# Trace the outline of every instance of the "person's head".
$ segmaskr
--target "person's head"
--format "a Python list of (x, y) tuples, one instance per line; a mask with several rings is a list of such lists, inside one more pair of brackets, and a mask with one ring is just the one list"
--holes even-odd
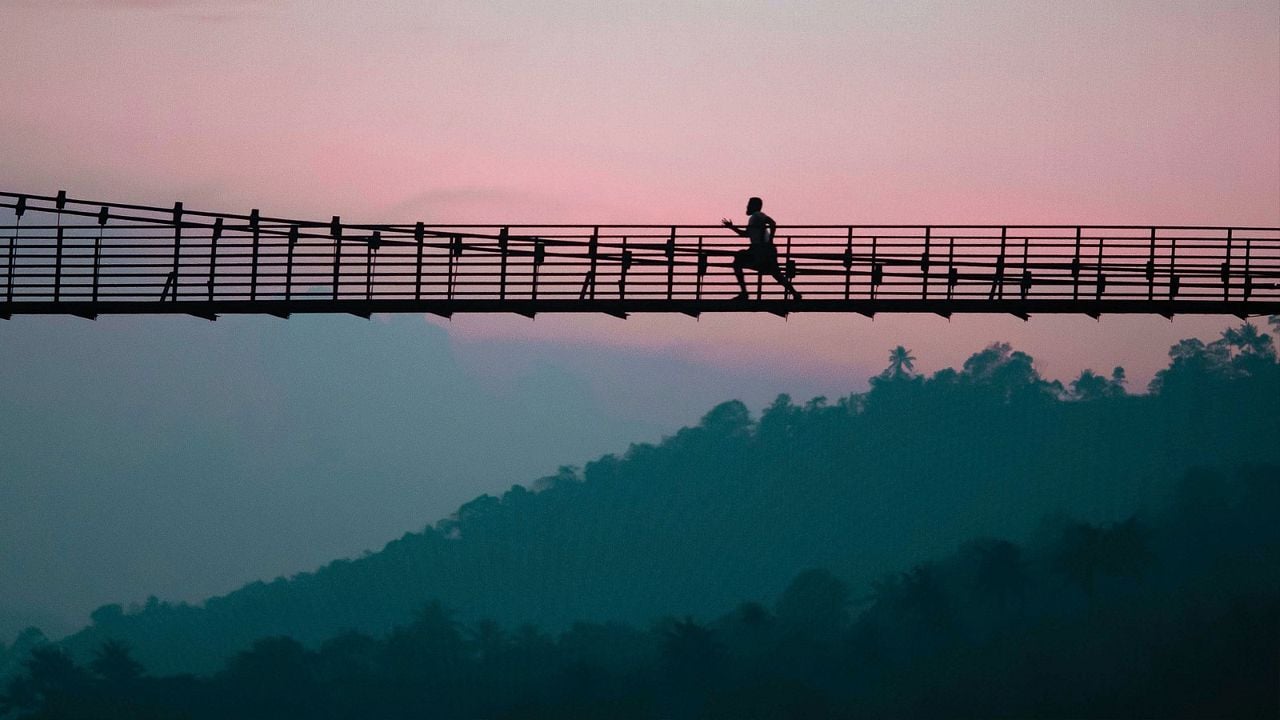
[(747, 214), (753, 214), (762, 210), (762, 206), (763, 204), (761, 198), (757, 197), (751, 197), (748, 201), (746, 210)]

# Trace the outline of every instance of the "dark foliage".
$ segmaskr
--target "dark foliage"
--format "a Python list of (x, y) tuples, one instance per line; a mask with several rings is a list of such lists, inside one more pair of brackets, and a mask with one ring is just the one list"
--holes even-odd
[(855, 613), (848, 585), (823, 569), (804, 570), (787, 585), (772, 608), (751, 601), (707, 623), (689, 616), (662, 619), (646, 631), (619, 624), (580, 623), (552, 638), (528, 626), (512, 630), (487, 620), (463, 627), (439, 603), (427, 603), (406, 623), (380, 638), (346, 632), (310, 649), (288, 637), (263, 638), (229, 659), (221, 671), (205, 679), (140, 677), (126, 647), (109, 641), (95, 660), (96, 680), (51, 644), (37, 648), (7, 690), (8, 703), (23, 718), (431, 718), (702, 717), (747, 718), (839, 717), (1274, 717), (1280, 710), (1274, 683), (1280, 668), (1280, 529), (1280, 466), (1251, 466), (1227, 473), (1201, 468), (1185, 476), (1177, 500), (1151, 524), (1136, 517), (1104, 525), (1059, 520), (1027, 546), (991, 537), (971, 541), (952, 554), (885, 577)]
[(911, 351), (898, 347), (868, 393), (797, 406), (783, 395), (754, 422), (740, 402), (725, 403), (658, 445), (634, 445), (623, 457), (607, 456), (495, 497), (481, 496), (441, 522), (360, 559), (336, 561), (320, 571), (253, 585), (195, 608), (150, 599), (144, 607), (104, 606), (93, 614), (93, 625), (55, 647), (30, 632), (0, 656), (10, 669), (3, 707), (25, 717), (435, 717), (1274, 716), (1280, 633), (1280, 478), (1273, 439), (1280, 434), (1280, 370), (1270, 338), (1246, 324), (1212, 343), (1182, 341), (1145, 396), (1126, 394), (1122, 368), (1105, 378), (1087, 371), (1067, 386), (1040, 378), (1028, 356), (1000, 343), (926, 379), (915, 372)]

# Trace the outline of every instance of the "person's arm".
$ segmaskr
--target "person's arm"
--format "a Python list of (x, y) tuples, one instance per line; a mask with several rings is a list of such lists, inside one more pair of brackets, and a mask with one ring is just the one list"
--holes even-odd
[(723, 225), (728, 228), (740, 236), (744, 236), (745, 237), (747, 233), (745, 229), (741, 229), (735, 226), (729, 219), (725, 218), (721, 220)]
[(759, 214), (763, 227), (764, 242), (768, 243), (772, 243), (777, 227), (776, 222), (769, 216), (761, 212)]

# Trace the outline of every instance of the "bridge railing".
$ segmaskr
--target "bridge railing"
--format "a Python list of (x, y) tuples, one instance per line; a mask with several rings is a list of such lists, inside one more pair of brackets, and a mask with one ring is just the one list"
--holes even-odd
[[(739, 292), (730, 264), (747, 242), (719, 225), (505, 225), (373, 224), (272, 217), (256, 210), (243, 214), (79, 200), (65, 197), (0, 192), (0, 309), (56, 311), (58, 305), (90, 310), (145, 312), (145, 303), (205, 303), (221, 312), (236, 303), (270, 304), (301, 312), (318, 303), (411, 301), (462, 305), (483, 300), (496, 310), (565, 301), (584, 311), (606, 304), (661, 309), (661, 301), (692, 303), (727, 300)], [(1199, 303), (1197, 311), (1213, 311), (1212, 301), (1231, 311), (1266, 311), (1280, 300), (1280, 228), (1254, 227), (935, 225), (931, 226), (781, 225), (775, 235), (779, 267), (805, 296), (794, 308), (831, 309), (843, 302), (913, 301), (970, 311), (1017, 302), (1054, 301), (1084, 313), (1088, 302)], [(751, 300), (783, 300), (780, 284), (748, 271)]]

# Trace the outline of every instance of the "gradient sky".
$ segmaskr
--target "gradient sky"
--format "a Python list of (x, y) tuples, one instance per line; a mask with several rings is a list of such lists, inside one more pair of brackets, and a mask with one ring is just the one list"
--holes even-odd
[[(741, 218), (744, 198), (760, 194), (770, 215), (785, 223), (1112, 223), (1280, 225), (1280, 4), (1255, 2), (571, 2), (273, 2), (249, 0), (0, 0), (0, 189), (193, 207), (361, 221), (714, 223), (722, 216)], [(1140, 318), (878, 317), (741, 315), (730, 317), (476, 317), (363, 325), (340, 319), (218, 322), (22, 320), (0, 325), (0, 352), (30, 373), (0, 397), (33, 428), (78, 422), (95, 406), (113, 426), (109, 463), (87, 452), (32, 470), (42, 440), (29, 436), (28, 479), (0, 476), (0, 526), (7, 529), (0, 579), (0, 611), (78, 618), (98, 604), (158, 595), (188, 599), (360, 551), (445, 514), (461, 499), (672, 430), (730, 392), (761, 403), (772, 392), (837, 394), (862, 387), (894, 344), (910, 346), (924, 371), (957, 364), (990, 340), (1006, 340), (1036, 357), (1042, 373), (1066, 381), (1084, 369), (1124, 365), (1140, 390), (1179, 337), (1213, 337), (1228, 320)], [(289, 485), (325, 472), (303, 442), (280, 451), (235, 440), (158, 454), (167, 462), (238, 468), (251, 448), (267, 468), (215, 492), (209, 472), (172, 487), (171, 526), (147, 526), (135, 503), (163, 486), (159, 460), (137, 460), (152, 487), (120, 486), (138, 432), (203, 432), (201, 422), (164, 415), (174, 402), (206, 413), (216, 397), (246, 424), (279, 397), (281, 417), (299, 420), (326, 382), (366, 388), (367, 376), (314, 356), (354, 342), (385, 349), (384, 364), (406, 367), (422, 342), (451, 363), (439, 377), (471, 379), (434, 413), (461, 414), (473, 431), (414, 454), (385, 449), (378, 490), (358, 501), (347, 481), (331, 478), (271, 533), (269, 513), (291, 513)], [(114, 551), (54, 573), (58, 560), (104, 542), (102, 534), (41, 535), (75, 520), (64, 502), (91, 485), (96, 524), (142, 523), (152, 540), (118, 539)], [(545, 454), (480, 453), (463, 441), (563, 401), (539, 443)], [(220, 391), (184, 388), (211, 361), (179, 347), (222, 348), (233, 373)], [(245, 509), (244, 543), (219, 548), (216, 516)], [(355, 501), (359, 512), (346, 525), (303, 522), (312, 513)], [(284, 373), (262, 369), (274, 361), (320, 378), (290, 391)], [(250, 498), (274, 481), (279, 502), (255, 516)], [(439, 472), (433, 490), (407, 475), (427, 461)], [(349, 440), (336, 464), (354, 468), (360, 444)], [(193, 524), (204, 545), (172, 541)], [(140, 396), (131, 410), (112, 403), (121, 392)], [(643, 383), (651, 378), (671, 386), (655, 394)]]

